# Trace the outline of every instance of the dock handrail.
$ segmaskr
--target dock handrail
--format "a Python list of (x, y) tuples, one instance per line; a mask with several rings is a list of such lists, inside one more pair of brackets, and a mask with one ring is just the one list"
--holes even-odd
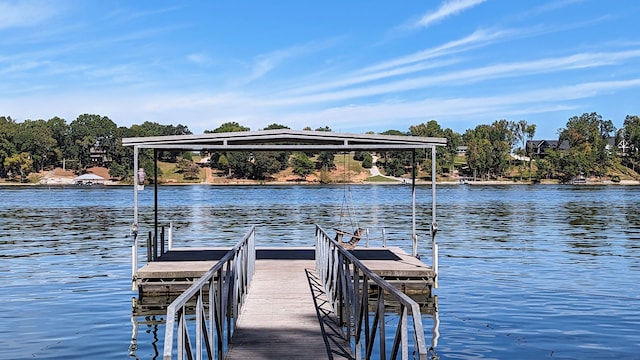
[[(399, 354), (401, 359), (409, 359), (409, 347), (408, 322), (410, 315), (412, 320), (414, 349), (412, 358), (427, 359), (428, 353), (424, 333), (419, 305), (412, 299), (369, 269), (352, 254), (339, 245), (335, 240), (330, 237), (322, 227), (316, 224), (316, 269), (323, 284), (329, 301), (343, 326), (357, 359), (372, 359), (376, 337), (379, 348), (379, 359), (387, 359), (385, 325), (385, 307), (384, 302), (386, 297), (400, 303), (400, 316), (389, 359), (397, 359)], [(374, 292), (374, 284), (377, 289), (374, 318), (372, 323), (369, 318), (369, 299), (370, 293)]]
[[(201, 359), (204, 350), (209, 358), (223, 359), (228, 347), (228, 343), (235, 329), (235, 324), (253, 276), (255, 272), (255, 226), (252, 226), (242, 239), (209, 270), (170, 304), (167, 309), (163, 356), (165, 360), (172, 359), (174, 351), (174, 338), (177, 334), (177, 358), (181, 360), (185, 358), (192, 359)], [(195, 297), (197, 297), (195, 309), (195, 349), (192, 348), (192, 341), (186, 321), (188, 304)], [(203, 299), (206, 295), (208, 299), (208, 305), (206, 309)]]

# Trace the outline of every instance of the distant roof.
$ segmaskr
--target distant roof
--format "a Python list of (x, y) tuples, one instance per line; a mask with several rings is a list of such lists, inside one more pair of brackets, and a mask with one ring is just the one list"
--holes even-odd
[(89, 173), (78, 176), (74, 180), (78, 181), (79, 180), (83, 181), (88, 180), (104, 180), (106, 179), (102, 177), (95, 174)]
[(365, 134), (355, 134), (302, 130), (278, 129), (271, 130), (184, 135), (149, 137), (124, 138), (121, 143), (125, 146), (144, 148), (190, 150), (327, 150), (389, 150), (418, 149), (446, 145), (446, 138)]

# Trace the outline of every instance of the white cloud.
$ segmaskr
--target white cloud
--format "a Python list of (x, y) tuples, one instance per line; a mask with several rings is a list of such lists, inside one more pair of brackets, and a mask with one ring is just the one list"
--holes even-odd
[(452, 84), (456, 86), (481, 81), (512, 77), (522, 77), (537, 74), (562, 72), (562, 71), (597, 67), (616, 64), (632, 58), (640, 58), (640, 50), (629, 50), (620, 52), (600, 53), (583, 53), (555, 58), (547, 58), (529, 61), (497, 64), (433, 75), (418, 77), (412, 77), (384, 83), (356, 87), (333, 91), (329, 90), (321, 92), (298, 96), (271, 99), (265, 101), (273, 105), (284, 105), (305, 104), (329, 102), (342, 102), (353, 99), (379, 95), (385, 95), (423, 89), (427, 89), (437, 86), (448, 86)]
[(368, 73), (405, 65), (461, 52), (486, 45), (515, 35), (518, 32), (511, 30), (499, 30), (491, 31), (480, 29), (469, 35), (463, 38), (448, 42), (439, 46), (421, 51), (363, 68), (360, 73)]
[(43, 1), (28, 1), (0, 2), (0, 29), (4, 29), (18, 27), (29, 27), (37, 25), (56, 15), (55, 3)]
[(210, 62), (210, 60), (208, 56), (204, 54), (198, 53), (195, 53), (187, 55), (187, 60), (190, 62), (200, 65), (204, 65)]
[(331, 39), (324, 41), (313, 41), (305, 44), (277, 50), (256, 56), (252, 68), (251, 76), (244, 81), (247, 83), (259, 79), (289, 59), (314, 53), (331, 47), (339, 39)]
[(456, 14), (480, 4), (487, 0), (448, 0), (441, 4), (439, 8), (422, 16), (414, 25), (414, 27), (419, 28), (427, 27), (442, 20), (443, 19)]

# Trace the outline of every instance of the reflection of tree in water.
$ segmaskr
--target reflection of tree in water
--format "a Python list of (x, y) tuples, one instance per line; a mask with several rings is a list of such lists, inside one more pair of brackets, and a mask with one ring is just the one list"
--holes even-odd
[(583, 202), (567, 202), (564, 207), (566, 214), (566, 220), (570, 227), (566, 230), (573, 241), (569, 241), (568, 245), (575, 250), (569, 252), (576, 252), (580, 254), (595, 255), (593, 256), (605, 255), (605, 248), (610, 247), (610, 243), (607, 241), (610, 228), (610, 220), (613, 215), (611, 209), (597, 203), (587, 204)]

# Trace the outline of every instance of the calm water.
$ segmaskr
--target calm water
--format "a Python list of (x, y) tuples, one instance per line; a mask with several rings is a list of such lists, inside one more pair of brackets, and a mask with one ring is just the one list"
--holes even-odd
[[(640, 274), (640, 187), (500, 186), (445, 186), (438, 188), (438, 240), (440, 245), (439, 332), (436, 350), (441, 359), (493, 358), (498, 359), (531, 359), (640, 358), (640, 291), (637, 284)], [(162, 347), (163, 330), (137, 319), (138, 329), (135, 351), (131, 352), (132, 332), (131, 304), (130, 225), (132, 218), (132, 192), (130, 188), (26, 188), (0, 187), (0, 281), (3, 319), (0, 323), (0, 358), (13, 359), (98, 358), (102, 359), (153, 358)], [(410, 251), (410, 186), (351, 186), (356, 215), (340, 218), (345, 192), (343, 187), (212, 187), (204, 186), (164, 187), (160, 189), (160, 222), (175, 221), (174, 239), (177, 245), (232, 245), (248, 230), (249, 224), (261, 224), (257, 229), (258, 245), (313, 245), (314, 222), (329, 230), (350, 219), (372, 229), (373, 237), (383, 225), (387, 230), (388, 244), (401, 246)], [(428, 241), (431, 197), (429, 188), (418, 189), (420, 253), (430, 263)], [(146, 189), (140, 195), (142, 230), (149, 230), (152, 219), (152, 191)], [(432, 341), (433, 317), (424, 315), (427, 342)]]

